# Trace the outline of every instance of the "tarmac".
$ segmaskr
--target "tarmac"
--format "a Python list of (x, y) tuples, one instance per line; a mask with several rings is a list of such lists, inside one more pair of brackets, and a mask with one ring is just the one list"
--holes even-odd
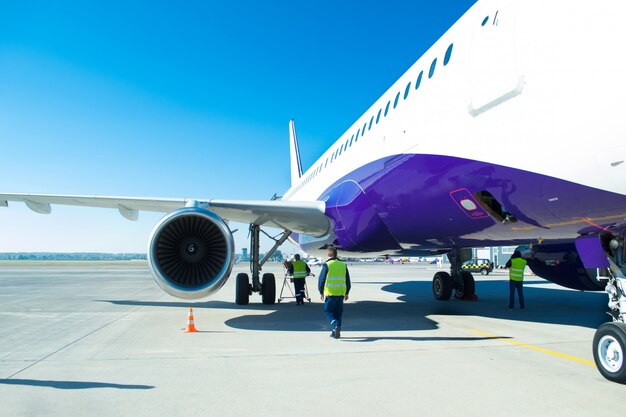
[[(507, 311), (508, 279), (505, 271), (497, 271), (485, 277), (475, 274), (478, 301), (437, 301), (432, 297), (431, 282), (436, 265), (360, 263), (349, 265), (353, 289), (346, 304), (341, 340), (331, 339), (314, 277), (306, 278), (312, 302), (298, 305), (290, 297), (275, 305), (263, 305), (259, 295), (253, 294), (247, 307), (234, 304), (234, 278), (210, 299), (194, 302), (176, 299), (160, 291), (145, 265), (101, 265), (17, 266), (0, 264), (0, 416), (298, 416), (340, 415), (351, 416), (568, 416), (622, 416), (626, 386), (605, 381), (593, 364), (591, 344), (596, 327), (607, 320), (607, 294), (571, 291), (532, 276), (525, 282), (526, 310)], [(276, 273), (278, 293), (282, 285), (283, 271), (281, 264), (269, 264), (262, 271)], [(193, 308), (197, 333), (184, 333), (189, 307)], [(247, 270), (247, 264), (236, 265), (232, 275)]]

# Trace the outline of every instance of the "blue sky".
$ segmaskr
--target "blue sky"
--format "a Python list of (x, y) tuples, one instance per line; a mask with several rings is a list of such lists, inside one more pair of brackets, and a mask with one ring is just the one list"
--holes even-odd
[[(282, 194), (289, 186), (288, 120), (295, 118), (303, 167), (307, 168), (404, 72), (476, 1), (320, 1), (304, 3), (281, 1), (90, 2), (78, 1), (7, 1), (0, 4), (0, 192), (22, 192), (239, 199), (268, 199), (275, 193)], [(129, 222), (113, 210), (53, 206), (52, 215), (37, 215), (18, 203), (0, 210), (0, 251), (78, 251), (145, 252), (149, 232), (162, 214), (141, 213), (139, 222)], [(238, 252), (246, 244), (247, 229), (235, 233)]]

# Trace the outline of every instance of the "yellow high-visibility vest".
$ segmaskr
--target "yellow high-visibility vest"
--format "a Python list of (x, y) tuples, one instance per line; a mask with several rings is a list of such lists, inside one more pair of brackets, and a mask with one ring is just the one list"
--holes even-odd
[(324, 291), (324, 296), (345, 296), (347, 291), (346, 280), (347, 267), (345, 263), (335, 259), (333, 259), (326, 262), (328, 267), (328, 271), (325, 282)]
[(520, 258), (511, 258), (511, 266), (509, 272), (509, 276), (510, 280), (517, 281), (523, 281), (524, 275), (524, 270), (527, 263), (526, 259)]
[(293, 270), (293, 278), (305, 278), (307, 273), (306, 270), (307, 264), (303, 261), (301, 260), (297, 260), (292, 262)]

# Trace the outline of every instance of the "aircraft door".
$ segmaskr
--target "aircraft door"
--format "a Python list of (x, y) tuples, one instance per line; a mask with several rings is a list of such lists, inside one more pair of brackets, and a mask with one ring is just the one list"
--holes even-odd
[(626, 169), (626, 145), (622, 144), (619, 144), (597, 152), (596, 157), (596, 162), (602, 172), (610, 183), (613, 190), (626, 195)]
[(470, 59), (470, 102), (468, 110), (471, 115), (475, 117), (513, 98), (521, 93), (524, 86), (524, 79), (518, 65), (516, 46), (516, 14), (517, 5), (514, 0), (483, 2), (483, 15), (482, 20), (476, 22), (473, 30)]

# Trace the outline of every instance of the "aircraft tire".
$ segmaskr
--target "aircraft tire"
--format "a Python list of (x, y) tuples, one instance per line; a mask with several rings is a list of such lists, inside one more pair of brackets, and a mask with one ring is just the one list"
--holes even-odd
[(461, 276), (463, 280), (463, 290), (455, 290), (455, 298), (462, 299), (469, 296), (473, 296), (475, 293), (475, 281), (471, 273), (467, 271), (462, 271)]
[(435, 299), (443, 301), (449, 300), (452, 294), (453, 288), (453, 281), (451, 276), (446, 272), (440, 271), (435, 274), (433, 278), (432, 287), (433, 294)]
[(275, 278), (274, 274), (270, 273), (265, 273), (262, 277), (262, 300), (263, 304), (274, 304), (276, 297), (276, 289)]
[(250, 287), (248, 274), (244, 273), (238, 273), (236, 279), (236, 293), (235, 300), (237, 305), (245, 305), (249, 304)]
[(626, 353), (626, 324), (619, 322), (609, 322), (601, 325), (595, 333), (593, 341), (593, 355), (596, 366), (601, 374), (608, 380), (626, 385), (626, 359), (624, 356)]

